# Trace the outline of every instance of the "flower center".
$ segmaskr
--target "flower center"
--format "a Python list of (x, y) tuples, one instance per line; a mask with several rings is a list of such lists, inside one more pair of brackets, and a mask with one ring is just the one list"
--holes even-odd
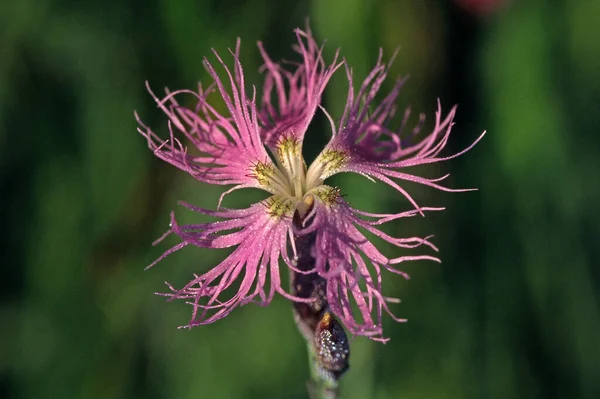
[(332, 187), (322, 184), (325, 179), (338, 171), (348, 160), (348, 155), (346, 151), (329, 149), (323, 151), (307, 169), (306, 163), (302, 155), (302, 142), (292, 135), (282, 136), (271, 150), (276, 163), (257, 162), (253, 167), (253, 175), (264, 189), (274, 195), (265, 202), (271, 217), (279, 218), (297, 211), (300, 217), (304, 216), (312, 207), (315, 198), (319, 198), (324, 203), (329, 206), (335, 203), (339, 197), (339, 191)]

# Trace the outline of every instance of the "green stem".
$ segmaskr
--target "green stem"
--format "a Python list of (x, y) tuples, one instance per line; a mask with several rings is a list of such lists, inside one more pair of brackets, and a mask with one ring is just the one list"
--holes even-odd
[(336, 380), (328, 377), (329, 374), (321, 368), (314, 349), (314, 345), (309, 341), (307, 345), (309, 361), (309, 366), (311, 379), (308, 383), (309, 399), (339, 399), (338, 390), (339, 385)]

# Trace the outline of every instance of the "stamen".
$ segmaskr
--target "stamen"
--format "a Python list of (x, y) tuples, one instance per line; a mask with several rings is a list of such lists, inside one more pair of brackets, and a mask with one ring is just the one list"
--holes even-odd
[(280, 219), (286, 216), (291, 216), (295, 204), (292, 198), (285, 196), (281, 196), (275, 195), (265, 200), (265, 204), (267, 207), (267, 212), (272, 218)]
[(252, 172), (250, 176), (254, 177), (258, 182), (262, 186), (270, 192), (283, 195), (290, 195), (293, 189), (289, 181), (283, 174), (280, 169), (271, 163), (259, 161), (252, 167)]
[(349, 162), (350, 155), (346, 150), (326, 149), (315, 160), (308, 169), (306, 181), (307, 190), (318, 186), (328, 177), (336, 173)]
[(311, 190), (311, 193), (322, 201), (325, 205), (330, 206), (337, 204), (341, 197), (339, 188), (332, 187), (327, 185), (321, 185)]

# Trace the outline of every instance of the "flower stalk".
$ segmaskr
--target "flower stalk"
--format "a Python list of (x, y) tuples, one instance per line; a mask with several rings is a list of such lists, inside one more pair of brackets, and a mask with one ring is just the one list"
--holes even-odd
[(345, 331), (332, 313), (327, 301), (327, 281), (315, 271), (316, 261), (314, 255), (317, 231), (306, 232), (314, 221), (314, 214), (309, 213), (311, 205), (307, 205), (308, 207), (304, 217), (300, 216), (300, 212), (296, 212), (293, 219), (294, 239), (296, 254), (295, 261), (296, 271), (292, 271), (290, 277), (292, 294), (302, 298), (311, 298), (312, 302), (297, 302), (293, 304), (294, 318), (299, 329), (307, 344), (311, 379), (308, 383), (309, 391), (312, 399), (322, 399), (337, 398), (339, 380), (349, 367), (349, 344)]

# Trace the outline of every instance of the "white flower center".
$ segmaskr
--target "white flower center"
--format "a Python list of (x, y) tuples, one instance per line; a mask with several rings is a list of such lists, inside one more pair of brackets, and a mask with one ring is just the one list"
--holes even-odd
[(302, 217), (311, 207), (316, 197), (326, 204), (332, 204), (338, 196), (338, 190), (323, 184), (325, 179), (338, 171), (348, 160), (347, 152), (329, 149), (324, 150), (307, 169), (305, 160), (302, 155), (302, 143), (293, 136), (283, 136), (273, 148), (273, 153), (276, 165), (259, 162), (253, 166), (253, 175), (264, 189), (274, 195), (266, 203), (269, 210), (269, 214), (274, 217), (280, 217), (294, 211), (298, 211)]

